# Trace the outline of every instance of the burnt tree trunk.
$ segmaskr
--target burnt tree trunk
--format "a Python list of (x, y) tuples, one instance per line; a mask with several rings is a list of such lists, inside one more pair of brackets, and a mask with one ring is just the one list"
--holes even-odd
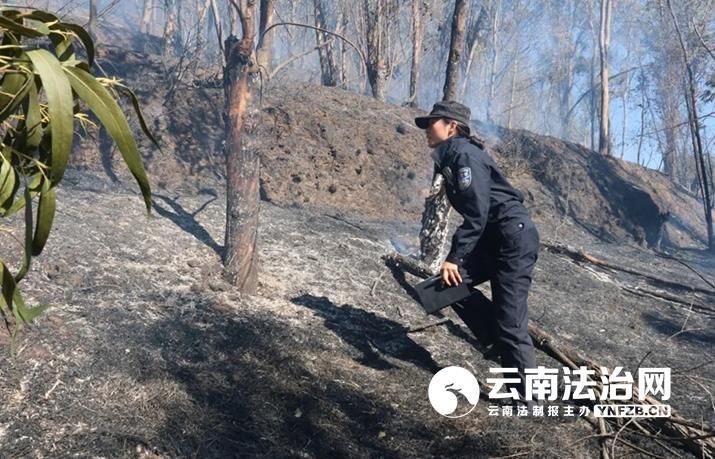
[(450, 49), (443, 93), (443, 100), (453, 100), (456, 98), (459, 75), (460, 62), (464, 47), (468, 4), (467, 0), (456, 0), (452, 25)]
[(428, 268), (432, 272), (437, 272), (445, 255), (447, 235), (447, 225), (451, 209), (451, 207), (446, 197), (446, 192), (443, 175), (437, 171), (435, 171), (430, 191), (425, 201), (425, 207), (422, 217), (422, 227), (419, 235), (420, 241), (420, 259)]
[[(318, 49), (321, 71), (321, 81), (323, 85), (337, 87), (340, 80), (340, 70), (337, 64), (335, 49), (335, 40), (328, 34), (316, 29), (316, 42)], [(328, 28), (326, 7), (323, 0), (314, 0), (315, 25), (319, 28), (327, 30)]]
[(225, 42), (226, 62), (224, 70), (224, 87), (226, 100), (225, 113), (225, 128), (226, 136), (225, 147), (227, 174), (227, 200), (225, 240), (223, 260), (228, 280), (243, 293), (256, 293), (258, 265), (256, 244), (258, 227), (260, 158), (250, 140), (254, 117), (250, 108), (251, 89), (253, 77), (258, 70), (254, 62), (253, 50), (255, 35), (254, 19), (255, 15), (255, 1), (249, 0), (241, 3), (241, 8), (238, 12), (243, 26), (243, 37), (240, 41), (234, 36), (229, 36)]
[(377, 0), (373, 2), (366, 0), (365, 3), (366, 19), (367, 49), (367, 74), (372, 90), (373, 97), (379, 100), (384, 101), (386, 97), (387, 81), (389, 74), (389, 65), (387, 59), (387, 32), (386, 27), (388, 6), (386, 0)]

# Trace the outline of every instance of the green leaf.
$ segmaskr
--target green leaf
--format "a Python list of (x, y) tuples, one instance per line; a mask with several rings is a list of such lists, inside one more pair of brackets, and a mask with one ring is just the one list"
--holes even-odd
[(29, 50), (27, 54), (39, 74), (47, 99), (50, 122), (50, 130), (52, 137), (52, 151), (50, 165), (50, 176), (53, 187), (61, 180), (65, 170), (71, 150), (73, 135), (73, 99), (71, 86), (66, 74), (57, 58), (48, 51), (43, 49)]
[(28, 95), (27, 108), (25, 119), (25, 125), (28, 131), (27, 146), (31, 149), (35, 148), (41, 143), (43, 132), (38, 92), (36, 85), (32, 84), (31, 83)]
[(133, 107), (140, 123), (141, 128), (144, 133), (161, 152), (161, 149), (158, 143), (149, 130), (147, 126), (144, 118), (141, 111), (138, 99), (133, 91), (128, 87), (120, 83), (113, 84), (122, 92), (129, 96), (132, 102)]
[(23, 279), (29, 270), (32, 256), (33, 228), (33, 217), (32, 200), (29, 188), (26, 183), (24, 192), (25, 206), (25, 233), (24, 252), (23, 263), (19, 271), (15, 276), (15, 282), (18, 283)]
[(33, 38), (38, 38), (43, 36), (43, 33), (40, 32), (31, 28), (26, 27), (20, 23), (8, 18), (5, 16), (0, 15), (0, 28), (10, 32), (16, 33), (22, 35)]
[(47, 241), (51, 229), (56, 208), (56, 194), (54, 188), (50, 188), (45, 180), (43, 186), (38, 205), (37, 220), (34, 237), (32, 241), (32, 256), (40, 255)]
[(68, 76), (73, 89), (94, 113), (105, 127), (110, 135), (116, 143), (129, 169), (137, 181), (143, 196), (148, 213), (151, 214), (151, 192), (149, 183), (137, 145), (126, 119), (118, 104), (105, 88), (90, 74), (84, 70), (75, 67), (65, 66), (65, 70)]
[(7, 201), (12, 198), (16, 189), (16, 181), (17, 183), (16, 173), (10, 162), (3, 157), (0, 160), (0, 205), (3, 205)]
[(29, 74), (20, 73), (21, 71), (17, 73), (6, 73), (2, 80), (2, 86), (0, 86), (0, 122), (4, 121), (7, 117), (14, 113), (27, 94), (34, 81)]
[(95, 52), (94, 43), (88, 32), (82, 27), (78, 25), (69, 23), (60, 22), (50, 28), (56, 30), (71, 31), (80, 39), (87, 53), (87, 62), (90, 68), (93, 65)]
[(14, 278), (5, 264), (1, 259), (0, 262), (0, 274), (1, 296), (2, 303), (8, 311), (14, 312), (13, 301), (16, 285)]

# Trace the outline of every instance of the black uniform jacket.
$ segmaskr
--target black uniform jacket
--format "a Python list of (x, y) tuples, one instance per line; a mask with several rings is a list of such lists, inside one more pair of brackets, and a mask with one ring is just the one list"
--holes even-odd
[(473, 144), (466, 137), (456, 136), (448, 139), (437, 146), (432, 154), (435, 164), (435, 171), (444, 174), (446, 181), (446, 193), (450, 203), (462, 216), (464, 220), (454, 233), (447, 261), (461, 266), (474, 249), (482, 236), (487, 233), (495, 237), (495, 242), (507, 235), (515, 221), (523, 225), (530, 220), (523, 204), (523, 194), (512, 187), (499, 170), (495, 162), (484, 150)]

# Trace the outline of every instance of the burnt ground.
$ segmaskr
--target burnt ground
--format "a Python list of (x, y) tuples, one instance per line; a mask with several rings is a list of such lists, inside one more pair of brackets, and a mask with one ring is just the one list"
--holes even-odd
[[(140, 199), (134, 192), (73, 171), (59, 192), (57, 222), (45, 252), (37, 258), (23, 288), (30, 303), (52, 303), (52, 309), (23, 331), (16, 344), (17, 358), (0, 352), (0, 457), (514, 457), (598, 457), (599, 450), (590, 424), (575, 418), (491, 418), (483, 401), (463, 419), (441, 418), (427, 402), (427, 387), (432, 374), (445, 365), (465, 366), (483, 381), (495, 363), (482, 358), (479, 344), (450, 310), (450, 323), (409, 334), (407, 329), (430, 321), (379, 260), (392, 248), (391, 239), (415, 248), (416, 225), (382, 221), (261, 203), (260, 288), (256, 296), (240, 295), (221, 279), (219, 255), (223, 238), (223, 190), (187, 195), (156, 191), (154, 219), (146, 220)], [(530, 299), (531, 319), (566, 343), (606, 366), (668, 366), (674, 368), (672, 406), (683, 416), (712, 424), (715, 367), (712, 363), (714, 312), (628, 293), (619, 286), (626, 284), (670, 293), (697, 305), (713, 307), (715, 294), (689, 293), (672, 286), (650, 285), (645, 277), (576, 263), (564, 256), (542, 250)], [(579, 247), (604, 260), (678, 283), (709, 289), (708, 285), (681, 264), (634, 245), (612, 244), (582, 237)], [(681, 250), (677, 255), (699, 271), (713, 270), (713, 259), (693, 250)], [(666, 458), (672, 454), (634, 435), (628, 440)], [(536, 361), (545, 366), (561, 366), (540, 351)], [(4, 231), (3, 247), (17, 243)], [(619, 446), (616, 453), (623, 457), (634, 453)]]

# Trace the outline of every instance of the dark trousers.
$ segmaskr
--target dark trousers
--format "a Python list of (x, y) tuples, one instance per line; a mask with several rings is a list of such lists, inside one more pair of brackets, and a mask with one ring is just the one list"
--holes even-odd
[[(453, 309), (481, 342), (486, 345), (494, 344), (500, 356), (502, 368), (518, 368), (521, 384), (513, 386), (524, 396), (525, 368), (535, 368), (536, 364), (533, 344), (528, 332), (528, 310), (527, 299), (532, 280), (532, 272), (538, 257), (539, 241), (538, 231), (531, 220), (526, 217), (510, 222), (501, 230), (481, 238), (476, 248), (462, 268), (466, 272), (463, 281), (476, 285), (489, 280), (491, 285), (492, 297), (491, 301), (478, 290), (466, 299), (452, 306)], [(503, 377), (514, 377), (512, 374)]]

